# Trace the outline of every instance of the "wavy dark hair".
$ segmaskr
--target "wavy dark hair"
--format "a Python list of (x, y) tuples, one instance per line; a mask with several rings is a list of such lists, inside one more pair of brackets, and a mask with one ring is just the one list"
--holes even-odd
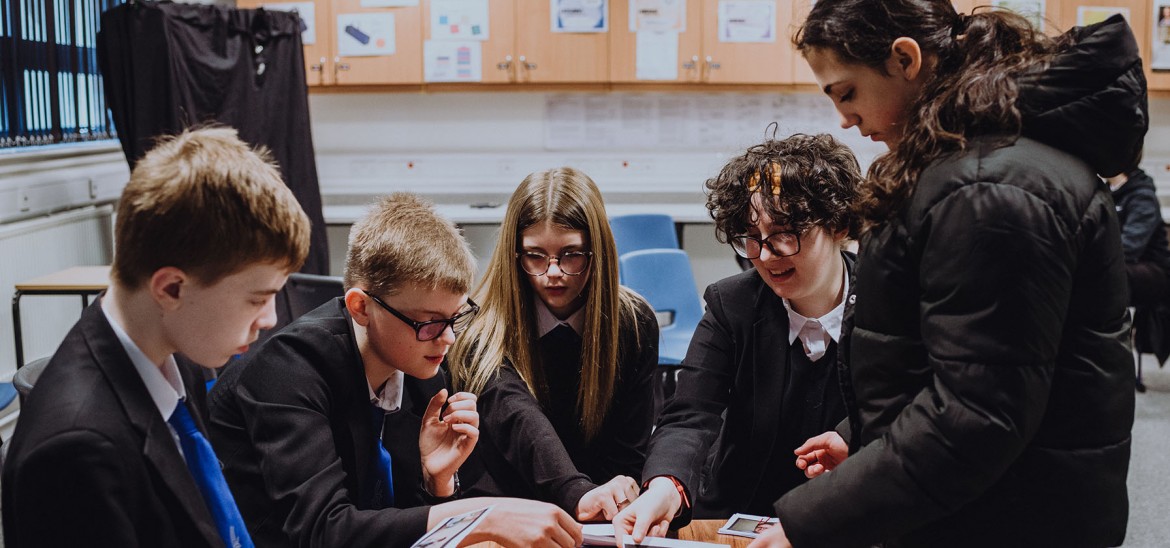
[[(706, 181), (708, 211), (715, 221), (717, 238), (725, 243), (732, 237), (746, 233), (758, 217), (751, 199), (754, 193), (775, 194), (775, 199), (763, 200), (764, 208), (774, 223), (800, 231), (817, 225), (835, 233), (845, 229), (850, 237), (855, 237), (858, 229), (857, 217), (852, 211), (862, 179), (859, 166), (851, 150), (828, 134), (809, 135), (795, 134), (779, 141), (774, 138), (775, 128), (774, 124), (768, 128), (774, 136), (749, 148), (745, 153), (730, 160), (716, 177)], [(772, 190), (771, 180), (780, 182), (778, 190)]]
[(867, 66), (888, 75), (885, 67), (893, 42), (901, 36), (916, 40), (926, 60), (933, 58), (936, 64), (925, 80), (916, 108), (907, 115), (903, 137), (892, 150), (876, 158), (861, 189), (857, 207), (866, 227), (886, 221), (912, 193), (921, 172), (933, 161), (966, 148), (969, 138), (985, 135), (999, 136), (999, 145), (1011, 144), (1021, 134), (1022, 116), (1017, 106), (1019, 76), (1044, 64), (1067, 43), (1067, 39), (1046, 37), (1023, 17), (1008, 10), (981, 9), (968, 16), (957, 13), (949, 0), (820, 0), (793, 37), (794, 44), (803, 54), (814, 48), (834, 52), (840, 62)]

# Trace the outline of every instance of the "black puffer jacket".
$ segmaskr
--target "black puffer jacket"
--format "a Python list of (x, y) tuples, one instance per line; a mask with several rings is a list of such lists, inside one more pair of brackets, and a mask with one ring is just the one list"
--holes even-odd
[(1025, 115), (1025, 136), (1002, 148), (978, 138), (963, 152), (935, 162), (924, 171), (912, 196), (894, 219), (868, 233), (862, 242), (856, 275), (854, 304), (846, 318), (850, 386), (845, 386), (853, 423), (852, 455), (837, 469), (788, 493), (774, 505), (794, 546), (863, 546), (885, 541), (886, 546), (1112, 546), (1123, 542), (1128, 513), (1126, 482), (1134, 408), (1134, 369), (1127, 347), (1126, 281), (1117, 220), (1107, 188), (1095, 175), (1118, 173), (1135, 158), (1147, 126), (1145, 84), (1135, 40), (1120, 17), (1077, 31), (1077, 43), (1042, 72), (1021, 81), (1021, 108)]

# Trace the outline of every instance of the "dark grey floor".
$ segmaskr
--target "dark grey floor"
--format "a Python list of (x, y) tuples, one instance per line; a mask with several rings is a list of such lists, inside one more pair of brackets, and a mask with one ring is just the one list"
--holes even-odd
[(1143, 360), (1143, 379), (1147, 387), (1147, 392), (1137, 394), (1135, 421), (1133, 432), (1133, 451), (1129, 473), (1130, 519), (1125, 546), (1146, 548), (1164, 548), (1170, 546), (1170, 479), (1170, 366), (1159, 368), (1153, 355), (1144, 355)]
[[(1137, 394), (1135, 421), (1133, 432), (1134, 443), (1129, 474), (1130, 519), (1125, 546), (1143, 548), (1163, 548), (1170, 547), (1170, 478), (1170, 367), (1158, 368), (1152, 355), (1145, 355), (1143, 379), (1147, 387), (1147, 392)], [(3, 548), (3, 537), (0, 531), (0, 548)]]

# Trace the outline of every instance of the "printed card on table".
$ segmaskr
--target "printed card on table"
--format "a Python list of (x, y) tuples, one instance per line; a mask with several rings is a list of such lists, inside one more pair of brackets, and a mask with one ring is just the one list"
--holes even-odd
[(765, 531), (778, 523), (778, 518), (772, 517), (755, 516), (747, 514), (735, 513), (717, 532), (722, 534), (756, 538)]
[(447, 518), (417, 541), (411, 548), (454, 548), (478, 526), (493, 507), (489, 506), (484, 508)]

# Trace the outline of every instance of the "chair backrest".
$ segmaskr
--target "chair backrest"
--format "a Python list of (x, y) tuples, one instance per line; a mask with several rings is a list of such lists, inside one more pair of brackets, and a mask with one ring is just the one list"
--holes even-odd
[(37, 381), (50, 361), (51, 355), (31, 361), (22, 367), (18, 368), (13, 377), (12, 383), (17, 392), (22, 403), (28, 395), (33, 389)]
[(673, 317), (669, 324), (659, 326), (664, 334), (673, 330), (681, 330), (693, 333), (703, 314), (703, 308), (696, 287), (689, 259), (685, 251), (677, 249), (647, 249), (624, 254), (619, 259), (620, 266), (624, 273), (624, 284), (644, 297), (658, 314), (668, 313)]
[(344, 294), (342, 277), (297, 273), (291, 273), (284, 287), (276, 296), (277, 322), (272, 328), (261, 332), (257, 340), (251, 345), (250, 352), (259, 347), (267, 338), (306, 313), (318, 307), (333, 298)]
[(287, 295), (290, 318), (290, 322), (330, 300), (344, 295), (343, 282), (342, 277), (297, 273), (292, 273), (289, 278), (284, 289)]
[(609, 218), (619, 257), (630, 252), (646, 249), (679, 249), (679, 243), (674, 222), (670, 215), (660, 214), (631, 214), (613, 216)]

